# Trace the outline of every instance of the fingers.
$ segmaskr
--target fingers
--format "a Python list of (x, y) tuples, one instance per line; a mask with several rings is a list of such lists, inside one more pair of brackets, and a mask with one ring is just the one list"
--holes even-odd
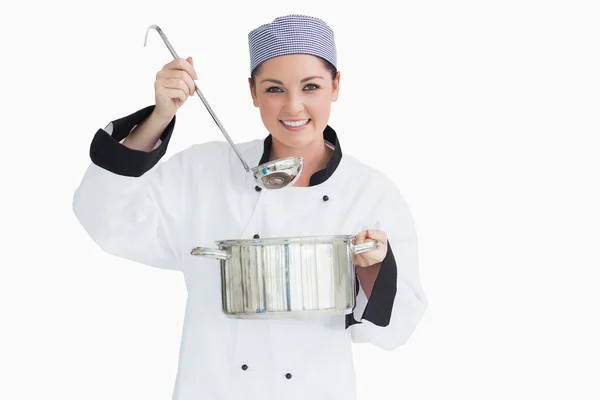
[(162, 89), (167, 97), (171, 99), (177, 99), (181, 102), (179, 103), (182, 104), (187, 100), (188, 96), (184, 90), (180, 89), (166, 88)]
[(160, 86), (170, 89), (179, 89), (183, 91), (186, 95), (191, 96), (194, 92), (194, 90), (190, 88), (188, 83), (184, 79), (176, 78), (166, 78), (159, 81)]
[(192, 58), (190, 57), (186, 60), (179, 58), (165, 65), (156, 75), (156, 80), (159, 81), (166, 79), (180, 79), (185, 83), (188, 89), (188, 95), (193, 95), (196, 87), (194, 80), (198, 78), (196, 73), (192, 64)]
[(385, 232), (380, 230), (374, 229), (368, 229), (370, 230), (365, 230), (361, 232), (355, 236), (354, 244), (357, 245), (369, 241), (378, 240), (379, 244), (378, 248), (386, 248), (387, 244), (387, 236)]
[(189, 89), (186, 84), (182, 81), (178, 79), (164, 79), (162, 80), (157, 80), (155, 84), (155, 90), (158, 97), (164, 101), (170, 100), (177, 99), (184, 101), (188, 99), (189, 93)]
[(355, 244), (359, 244), (364, 242), (368, 239), (383, 241), (387, 241), (387, 236), (384, 231), (379, 230), (375, 229), (369, 229), (363, 231), (359, 233), (355, 236)]
[(197, 79), (197, 74), (194, 68), (192, 57), (186, 59), (180, 58), (174, 60), (167, 64), (156, 74), (155, 85), (155, 99), (156, 107), (154, 111), (159, 115), (166, 117), (172, 117), (177, 111), (180, 106), (186, 101), (189, 96), (193, 96), (196, 90), (194, 79)]
[(383, 242), (387, 240), (387, 236), (385, 232), (380, 230), (374, 229), (370, 229), (366, 231), (367, 233), (367, 237), (371, 239), (375, 239)]
[(354, 240), (354, 244), (356, 245), (364, 243), (367, 235), (367, 231), (362, 231), (355, 236)]
[(188, 57), (188, 59), (179, 58), (174, 60), (166, 65), (163, 69), (170, 70), (181, 70), (187, 72), (190, 77), (195, 80), (199, 78), (193, 66), (191, 57)]
[(170, 88), (175, 88), (185, 90), (187, 94), (191, 96), (195, 91), (195, 84), (194, 82), (187, 72), (179, 70), (163, 70), (158, 73), (156, 78), (159, 85)]

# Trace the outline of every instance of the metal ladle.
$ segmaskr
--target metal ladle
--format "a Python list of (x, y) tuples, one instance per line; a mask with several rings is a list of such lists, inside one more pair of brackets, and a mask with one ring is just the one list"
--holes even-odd
[[(196, 92), (206, 107), (210, 114), (233, 149), (242, 163), (246, 171), (252, 174), (257, 184), (264, 189), (278, 189), (286, 187), (296, 182), (302, 172), (303, 166), (303, 157), (291, 157), (270, 161), (252, 168), (250, 168), (220, 122), (196, 83), (194, 82)], [(147, 44), (148, 32), (152, 29), (156, 30), (175, 59), (180, 58), (168, 40), (161, 28), (156, 25), (150, 25), (146, 32), (144, 43), (144, 48)]]

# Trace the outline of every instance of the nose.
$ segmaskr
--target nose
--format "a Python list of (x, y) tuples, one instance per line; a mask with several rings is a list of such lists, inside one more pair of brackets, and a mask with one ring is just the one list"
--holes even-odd
[(286, 100), (285, 109), (286, 113), (292, 115), (296, 115), (300, 113), (304, 110), (304, 106), (301, 95), (296, 93), (292, 91), (289, 91)]

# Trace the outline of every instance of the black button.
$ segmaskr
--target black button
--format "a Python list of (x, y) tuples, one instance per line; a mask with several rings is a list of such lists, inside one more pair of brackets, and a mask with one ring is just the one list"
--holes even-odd
[(249, 367), (245, 364), (241, 366), (242, 370), (246, 371), (248, 368)]
[(330, 198), (326, 195), (323, 196), (323, 201), (328, 201), (329, 199)]
[(291, 379), (292, 377), (293, 376), (289, 373), (288, 373), (284, 376), (288, 379)]
[(255, 190), (258, 192), (259, 192), (263, 189), (259, 186), (255, 186)]
[(257, 234), (256, 234), (252, 237), (255, 239), (259, 239), (261, 237)]

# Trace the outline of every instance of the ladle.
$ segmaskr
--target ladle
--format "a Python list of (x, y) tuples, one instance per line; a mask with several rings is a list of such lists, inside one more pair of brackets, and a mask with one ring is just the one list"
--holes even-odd
[[(299, 177), (303, 168), (303, 157), (291, 157), (270, 161), (252, 168), (250, 168), (233, 142), (210, 106), (208, 102), (200, 90), (195, 81), (195, 90), (201, 100), (242, 163), (246, 171), (252, 174), (257, 184), (264, 189), (278, 189), (286, 187), (293, 184)], [(144, 43), (144, 48), (147, 43), (148, 33), (151, 29), (156, 30), (175, 59), (179, 58), (175, 50), (170, 43), (161, 28), (156, 25), (150, 25), (146, 32)]]

